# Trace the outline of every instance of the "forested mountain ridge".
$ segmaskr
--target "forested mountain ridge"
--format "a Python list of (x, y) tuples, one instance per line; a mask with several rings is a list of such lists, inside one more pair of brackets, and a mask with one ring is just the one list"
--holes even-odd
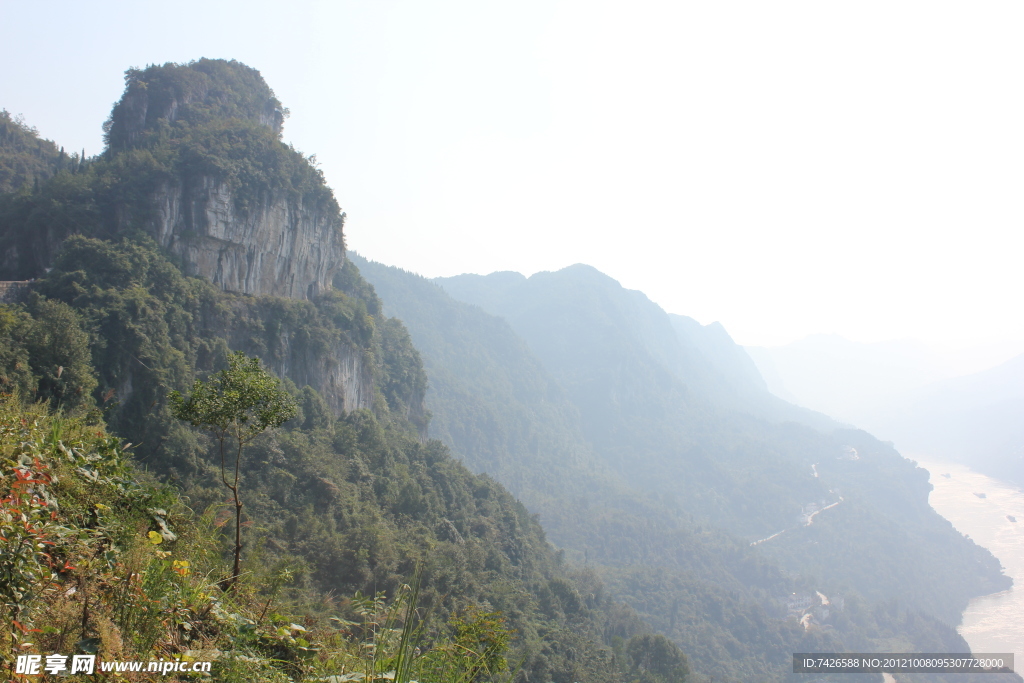
[[(853, 430), (834, 429), (825, 432), (769, 417), (772, 413), (746, 410), (747, 404), (715, 401), (692, 368), (711, 363), (672, 337), (669, 316), (640, 293), (623, 289), (617, 282), (588, 267), (573, 266), (554, 273), (542, 273), (516, 281), (501, 273), (488, 285), (490, 277), (462, 276), (437, 280), (445, 290), (505, 318), (526, 342), (580, 410), (584, 431), (597, 454), (631, 484), (675, 499), (682, 508), (752, 542), (800, 524), (812, 505), (819, 508), (843, 501), (831, 515), (821, 514), (814, 519), (841, 519), (856, 512), (864, 524), (877, 525), (877, 538), (890, 536), (882, 531), (901, 521), (925, 525), (907, 541), (924, 557), (940, 558), (952, 547), (961, 547), (996, 573), (967, 584), (974, 571), (974, 559), (955, 568), (946, 560), (947, 573), (934, 595), (912, 595), (899, 581), (883, 580), (865, 565), (898, 562), (872, 542), (852, 543), (857, 534), (842, 534), (850, 540), (845, 566), (863, 570), (853, 585), (863, 594), (908, 599), (916, 608), (955, 623), (972, 592), (993, 589), (999, 566), (990, 555), (965, 539), (927, 505), (927, 474), (884, 444)], [(920, 562), (907, 560), (897, 573), (915, 577)], [(792, 563), (804, 562), (798, 555), (786, 554)], [(933, 547), (931, 538), (947, 539)], [(848, 449), (861, 453), (853, 460)]]
[[(423, 647), (477, 647), (476, 638), (506, 638), (509, 649), (487, 650), (496, 679), (511, 672), (524, 681), (616, 680), (627, 675), (684, 675), (687, 662), (676, 646), (654, 636), (630, 608), (609, 599), (593, 573), (566, 566), (536, 521), (498, 482), (467, 470), (437, 441), (424, 441), (426, 374), (401, 322), (383, 316), (380, 300), (352, 263), (343, 261), (341, 213), (311, 161), (279, 142), (280, 112), (257, 72), (234, 62), (204, 61), (129, 71), (127, 92), (112, 116), (106, 153), (19, 192), (0, 195), (0, 234), (8, 277), (36, 275), (22, 304), (0, 305), (0, 390), (7, 394), (2, 440), (4, 496), (25, 463), (6, 455), (22, 447), (10, 440), (20, 425), (75, 420), (75, 432), (102, 436), (105, 422), (117, 438), (81, 445), (82, 454), (127, 440), (144, 472), (120, 461), (112, 465), (123, 486), (157, 477), (172, 489), (173, 519), (206, 553), (142, 525), (147, 513), (113, 500), (77, 498), (77, 489), (66, 492), (69, 509), (100, 504), (92, 514), (67, 524), (93, 524), (104, 509), (123, 516), (126, 531), (115, 540), (125, 557), (154, 552), (152, 534), (162, 538), (158, 555), (141, 576), (187, 576), (190, 565), (223, 577), (222, 484), (216, 440), (172, 417), (167, 395), (223, 368), (231, 350), (258, 356), (298, 404), (296, 417), (248, 445), (239, 470), (247, 526), (240, 602), (216, 600), (217, 585), (191, 584), (190, 603), (167, 603), (186, 623), (154, 624), (141, 641), (110, 588), (124, 582), (110, 577), (92, 585), (95, 619), (70, 618), (22, 651), (31, 653), (80, 641), (110, 657), (178, 657), (199, 641), (232, 653), (216, 677), (225, 680), (317, 680), (354, 671), (329, 668), (341, 660), (309, 660), (355, 635), (346, 621), (379, 590), (392, 598), (418, 574), (421, 613), (432, 614)], [(174, 246), (213, 225), (199, 222), (163, 241), (161, 187), (175, 186), (185, 193), (208, 187), (208, 177), (231, 192), (219, 224), (241, 238), (219, 244), (225, 260), (242, 250), (255, 271), (289, 286), (254, 292)], [(262, 244), (263, 228), (294, 238), (298, 251), (280, 255), (283, 271), (260, 262), (259, 248), (279, 249), (281, 244)], [(22, 624), (69, 609), (63, 588), (19, 612)], [(323, 209), (325, 240), (290, 219), (313, 204)], [(67, 447), (55, 436), (40, 439), (41, 467)], [(309, 284), (292, 277), (303, 254), (318, 254)], [(286, 624), (289, 614), (324, 641), (314, 647)], [(144, 599), (164, 599), (146, 591), (184, 589), (154, 579), (138, 586)], [(57, 412), (33, 416), (12, 397), (43, 402), (31, 410)], [(189, 212), (210, 209), (202, 192)], [(148, 98), (138, 96), (141, 79), (147, 83)], [(486, 675), (470, 658), (467, 671)]]
[[(335, 639), (359, 602), (354, 593), (396, 592), (421, 567), (421, 601), (437, 617), (430, 638), (457, 637), (465, 610), (499, 611), (515, 634), (512, 651), (521, 681), (681, 680), (687, 666), (678, 648), (645, 632), (651, 625), (691, 654), (698, 680), (788, 680), (792, 651), (888, 650), (961, 651), (967, 647), (948, 624), (968, 596), (1003, 586), (991, 557), (936, 521), (921, 501), (926, 484), (910, 465), (863, 433), (827, 433), (741, 411), (743, 399), (761, 391), (716, 332), (681, 328), (644, 297), (585, 267), (530, 280), (511, 274), (482, 278), (473, 285), (510, 309), (500, 318), (448, 296), (440, 287), (417, 276), (344, 257), (343, 214), (313, 163), (278, 139), (285, 112), (257, 72), (236, 62), (204, 61), (128, 71), (126, 92), (109, 120), (107, 151), (0, 196), (0, 247), (4, 277), (36, 277), (23, 304), (0, 307), (0, 388), (76, 416), (76, 429), (108, 443), (99, 421), (135, 445), (134, 460), (174, 490), (196, 511), (210, 510), (208, 527), (178, 500), (174, 519), (201, 536), (215, 580), (225, 548), (218, 507), (224, 496), (214, 439), (172, 418), (166, 395), (221, 369), (233, 349), (261, 357), (299, 406), (295, 418), (251, 444), (240, 469), (247, 519), (250, 608), (223, 618), (211, 605), (212, 586), (196, 587), (195, 622), (260, 666), (224, 680), (322, 679), (342, 672), (295, 665), (310, 653), (283, 614)], [(68, 619), (59, 634), (49, 633), (33, 647), (80, 638), (112, 652), (132, 626)], [(185, 626), (171, 625), (152, 643), (132, 643), (132, 654), (176, 657), (186, 648)], [(154, 513), (100, 503), (125, 514), (135, 553), (154, 553), (143, 527)], [(59, 439), (40, 436), (41, 450), (64, 458)], [(23, 408), (9, 409), (14, 432), (31, 420)], [(428, 439), (432, 409), (438, 434), (455, 450)], [(831, 611), (814, 598), (818, 589), (837, 599)], [(887, 531), (900, 556), (872, 536)], [(546, 543), (545, 524), (565, 555)], [(83, 518), (88, 526), (104, 511), (97, 507)], [(263, 621), (272, 602), (282, 614)], [(183, 569), (160, 558), (165, 573)]]
[[(591, 269), (578, 268), (547, 277), (571, 277), (580, 271), (589, 284), (571, 283), (565, 288), (582, 296), (576, 300), (562, 292), (539, 291), (529, 303), (555, 310), (532, 309), (518, 300), (520, 318), (499, 318), (447, 296), (452, 279), (434, 281), (352, 256), (384, 300), (385, 311), (404, 319), (423, 357), (430, 384), (426, 401), (434, 416), (431, 430), (476, 470), (491, 472), (538, 513), (554, 541), (604, 575), (613, 593), (636, 607), (661, 630), (682, 642), (700, 670), (728, 678), (785, 677), (784, 665), (771, 657), (787, 648), (784, 625), (791, 593), (804, 594), (810, 586), (844, 600), (846, 612), (831, 615), (819, 632), (841, 640), (847, 650), (908, 642), (966, 648), (954, 631), (925, 615), (932, 613), (954, 623), (970, 591), (987, 592), (1005, 584), (990, 554), (966, 541), (927, 507), (927, 481), (882, 444), (859, 432), (829, 433), (728, 411), (704, 396), (682, 407), (656, 395), (645, 398), (662, 411), (675, 411), (694, 444), (677, 452), (679, 462), (653, 462), (658, 454), (628, 423), (665, 429), (633, 405), (628, 420), (614, 413), (646, 384), (629, 380), (658, 376), (657, 357), (671, 347), (672, 321), (645, 321), (635, 336), (662, 333), (661, 343), (629, 338), (631, 325), (614, 320), (617, 309), (632, 323), (652, 306), (628, 292), (618, 301), (601, 301), (602, 293), (614, 297), (618, 285)], [(826, 453), (839, 467), (848, 462), (848, 447), (862, 449), (869, 474), (846, 472), (851, 528), (815, 527), (842, 505), (816, 515), (806, 505), (829, 492), (813, 469)], [(972, 559), (944, 577), (873, 575), (872, 562), (891, 563), (891, 552), (900, 571), (915, 570), (900, 542), (923, 554), (964, 544)], [(840, 535), (890, 524), (904, 514), (912, 519), (884, 550), (861, 536), (842, 558), (830, 547), (826, 562), (807, 550), (822, 540), (808, 535), (826, 528)], [(510, 287), (522, 287), (528, 280), (513, 272), (465, 277), (467, 299), (494, 303)], [(555, 372), (576, 368), (596, 373), (579, 400), (548, 370), (550, 359), (563, 352), (574, 357)], [(585, 414), (601, 394), (621, 403), (593, 420), (607, 431), (589, 434)], [(735, 344), (712, 329), (708, 337), (726, 345), (715, 350), (720, 372), (737, 361)], [(680, 380), (662, 377), (645, 385), (663, 388), (670, 397), (694, 392)], [(736, 441), (740, 447), (700, 462), (709, 437), (717, 449)], [(692, 357), (675, 361), (677, 368), (716, 361)], [(961, 592), (936, 602), (936, 586)], [(778, 539), (795, 546), (780, 554), (769, 546)], [(743, 368), (741, 355), (738, 379), (759, 385)], [(873, 490), (873, 475), (896, 480)], [(763, 485), (764, 492), (747, 498), (752, 483)], [(771, 543), (750, 544), (788, 528)], [(641, 365), (641, 372), (620, 372), (621, 365)], [(909, 613), (919, 614), (914, 628), (902, 620)], [(639, 453), (626, 465), (615, 460), (630, 452)], [(735, 478), (750, 466), (760, 473)], [(935, 542), (913, 538), (924, 530)], [(534, 333), (547, 358), (533, 346)], [(627, 338), (618, 348), (606, 341)], [(799, 515), (815, 520), (807, 528)], [(613, 376), (600, 374), (603, 362)], [(943, 562), (933, 555), (925, 564)], [(865, 562), (856, 557), (866, 547)]]
[(125, 92), (105, 126), (108, 147), (102, 156), (77, 165), (33, 193), (8, 196), (0, 206), (0, 279), (19, 280), (40, 276), (51, 263), (62, 241), (72, 233), (106, 239), (135, 232), (147, 235), (180, 260), (185, 274), (204, 276), (226, 291), (309, 299), (328, 290), (344, 259), (343, 214), (319, 170), (303, 155), (280, 140), (285, 111), (256, 70), (236, 62), (202, 59), (187, 65), (168, 64), (127, 71)]

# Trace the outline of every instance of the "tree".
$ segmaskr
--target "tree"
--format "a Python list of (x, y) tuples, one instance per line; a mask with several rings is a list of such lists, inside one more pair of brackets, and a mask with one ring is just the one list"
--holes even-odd
[(687, 658), (677, 645), (662, 635), (643, 634), (635, 636), (626, 644), (626, 652), (631, 664), (630, 676), (639, 683), (681, 683), (687, 680), (690, 672)]
[(38, 396), (49, 401), (51, 407), (67, 410), (89, 407), (93, 403), (92, 392), (98, 384), (92, 362), (89, 334), (83, 330), (81, 316), (69, 305), (60, 301), (33, 296), (29, 300), (28, 309), (34, 320), (28, 328), (25, 342), (32, 371), (38, 378)]
[[(228, 355), (229, 367), (217, 373), (205, 382), (196, 380), (187, 399), (175, 390), (169, 395), (174, 417), (211, 432), (219, 442), (222, 483), (232, 492), (235, 508), (235, 540), (232, 576), (221, 584), (225, 591), (231, 589), (240, 576), (242, 502), (239, 493), (239, 470), (244, 446), (267, 429), (277, 427), (297, 414), (295, 403), (291, 396), (280, 387), (280, 381), (263, 369), (258, 358), (249, 358), (241, 351)], [(229, 481), (226, 468), (225, 446), (228, 438), (234, 438), (236, 446), (233, 478)]]

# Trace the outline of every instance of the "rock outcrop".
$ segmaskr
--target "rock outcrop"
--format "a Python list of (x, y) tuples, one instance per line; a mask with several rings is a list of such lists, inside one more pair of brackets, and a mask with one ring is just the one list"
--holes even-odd
[(280, 376), (286, 376), (298, 386), (309, 385), (321, 394), (335, 415), (340, 415), (344, 412), (373, 407), (374, 391), (373, 371), (361, 350), (345, 343), (338, 343), (327, 353), (312, 353), (307, 350), (290, 349), (287, 338), (282, 338), (282, 353), (276, 358), (264, 358), (272, 370)]
[[(257, 70), (234, 61), (202, 59), (186, 64), (155, 65), (126, 71), (126, 89), (104, 125), (107, 148), (101, 156), (64, 165), (32, 192), (0, 198), (0, 280), (11, 281), (44, 277), (54, 264), (62, 244), (74, 234), (114, 241), (147, 233), (176, 259), (185, 274), (205, 278), (224, 291), (256, 297), (314, 299), (330, 291), (334, 276), (345, 264), (344, 215), (313, 158), (307, 157), (280, 139), (287, 112)], [(373, 406), (375, 395), (373, 353), (351, 340), (338, 339), (314, 348), (302, 344), (300, 331), (280, 330), (280, 340), (262, 347), (237, 330), (225, 329), (235, 347), (259, 355), (278, 375), (317, 389), (336, 414)], [(26, 289), (15, 282), (0, 286), (0, 300), (16, 300)], [(117, 393), (124, 398), (140, 388), (129, 371)], [(37, 136), (19, 123), (16, 131), (31, 142)], [(238, 304), (260, 306), (256, 299)]]
[(334, 275), (344, 262), (343, 217), (334, 207), (318, 202), (306, 202), (301, 194), (298, 198), (265, 196), (257, 208), (240, 213), (228, 184), (207, 176), (196, 178), (182, 178), (178, 183), (166, 183), (153, 195), (155, 217), (150, 230), (158, 243), (181, 258), (184, 269), (188, 274), (206, 277), (226, 291), (255, 295), (268, 295), (292, 298), (312, 298), (328, 290)]

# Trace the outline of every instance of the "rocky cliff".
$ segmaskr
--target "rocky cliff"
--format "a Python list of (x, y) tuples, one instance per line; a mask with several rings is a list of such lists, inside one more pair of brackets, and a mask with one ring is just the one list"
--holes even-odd
[(326, 291), (344, 260), (343, 215), (322, 176), (310, 161), (279, 140), (287, 112), (256, 70), (234, 61), (202, 59), (187, 65), (168, 64), (127, 71), (125, 91), (105, 127), (109, 155), (129, 155), (138, 148), (169, 158), (162, 174), (154, 174), (149, 207), (120, 215), (120, 222), (142, 219), (148, 232), (164, 247), (180, 257), (187, 273), (204, 276), (228, 292), (310, 299)]
[[(278, 376), (287, 377), (299, 386), (311, 385), (323, 398), (335, 416), (355, 410), (372, 408), (374, 403), (374, 379), (372, 367), (367, 361), (363, 351), (344, 341), (334, 342), (326, 353), (293, 344), (293, 334), (281, 334), (279, 351), (272, 357), (263, 356), (268, 365)], [(418, 408), (422, 410), (422, 399)]]
[(302, 195), (294, 199), (283, 196), (264, 195), (256, 207), (244, 212), (238, 210), (234, 193), (227, 183), (210, 176), (180, 177), (174, 182), (163, 183), (153, 195), (154, 217), (148, 228), (158, 243), (181, 258), (183, 267), (188, 274), (204, 276), (224, 290), (238, 293), (296, 298), (313, 298), (329, 289), (333, 276), (344, 263), (343, 227), (344, 215)]
[[(256, 70), (234, 61), (204, 59), (184, 65), (168, 64), (127, 71), (125, 91), (104, 126), (107, 149), (100, 157), (86, 160), (76, 157), (33, 193), (0, 196), (0, 279), (16, 280), (40, 277), (48, 270), (66, 237), (77, 234), (114, 240), (144, 232), (177, 257), (187, 274), (206, 277), (227, 292), (305, 299), (315, 297), (330, 289), (332, 278), (344, 262), (344, 215), (315, 163), (279, 139), (287, 112)], [(17, 130), (30, 138), (36, 134), (23, 126)]]
[[(261, 356), (277, 374), (318, 390), (335, 414), (374, 406), (375, 358), (368, 335), (348, 337), (324, 323), (324, 333), (314, 344), (298, 319), (287, 315), (311, 315), (309, 303), (274, 303), (269, 297), (315, 301), (327, 307), (333, 280), (345, 263), (344, 214), (314, 161), (280, 140), (287, 113), (257, 70), (234, 61), (201, 59), (187, 64), (154, 65), (125, 72), (126, 87), (104, 127), (107, 148), (101, 156), (60, 164), (45, 182), (35, 183), (23, 169), (15, 180), (32, 192), (0, 193), (0, 280), (43, 278), (64, 258), (67, 244), (88, 252), (76, 235), (113, 243), (149, 243), (144, 234), (170, 255), (185, 274), (206, 278), (222, 291), (249, 296), (228, 298), (239, 310), (209, 314), (224, 319), (204, 322), (232, 339), (232, 346)], [(122, 401), (142, 389), (133, 360), (108, 380)], [(42, 145), (33, 129), (11, 123), (25, 141), (15, 151)], [(97, 266), (86, 254), (71, 270), (86, 272)], [(19, 169), (26, 165), (3, 162), (10, 156), (0, 155), (0, 167)], [(422, 410), (422, 398), (405, 404), (410, 411)], [(346, 312), (350, 320), (361, 320), (367, 312)], [(273, 306), (290, 313), (275, 318)]]

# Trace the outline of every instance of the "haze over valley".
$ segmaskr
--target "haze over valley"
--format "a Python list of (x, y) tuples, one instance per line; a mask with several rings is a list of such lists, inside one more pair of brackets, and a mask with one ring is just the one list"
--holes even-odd
[[(1001, 85), (1020, 77), (1017, 6), (970, 10), (913, 3), (841, 9), (803, 3), (715, 8), (663, 3), (442, 3), (186, 4), (167, 14), (114, 2), (46, 18), (69, 35), (93, 30), (101, 45), (38, 51), (37, 9), (11, 6), (0, 37), (9, 60), (0, 88), (0, 578), (0, 665), (20, 675), (74, 653), (99, 662), (208, 662), (212, 681), (638, 683), (848, 680), (849, 673), (794, 674), (794, 653), (1011, 653), (1024, 639), (1015, 619), (1024, 559), (1024, 335), (1018, 201), (1021, 97)], [(864, 680), (1022, 681), (1016, 673), (872, 673)]]

